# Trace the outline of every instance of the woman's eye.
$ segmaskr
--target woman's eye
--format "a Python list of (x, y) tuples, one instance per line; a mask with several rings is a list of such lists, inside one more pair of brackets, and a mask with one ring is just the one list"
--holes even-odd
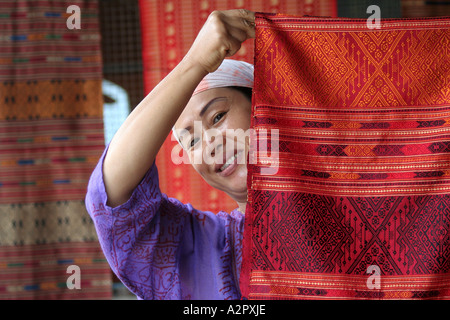
[(226, 113), (227, 112), (223, 112), (218, 114), (214, 117), (213, 122), (214, 124), (221, 120), (221, 119)]
[(191, 140), (190, 145), (191, 148), (197, 143), (198, 139), (199, 138), (195, 138)]

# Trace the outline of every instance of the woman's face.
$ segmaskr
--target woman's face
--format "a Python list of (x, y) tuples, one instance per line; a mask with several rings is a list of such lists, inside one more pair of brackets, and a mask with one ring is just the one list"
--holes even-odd
[(242, 92), (231, 88), (214, 88), (199, 93), (192, 97), (175, 125), (180, 140), (189, 157), (191, 163), (195, 169), (204, 179), (210, 185), (227, 193), (237, 202), (246, 202), (247, 196), (247, 170), (246, 163), (249, 143), (248, 130), (250, 128), (251, 102)]

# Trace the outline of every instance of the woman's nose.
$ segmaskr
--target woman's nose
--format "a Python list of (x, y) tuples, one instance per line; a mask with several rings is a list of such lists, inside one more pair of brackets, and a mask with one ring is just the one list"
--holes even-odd
[(223, 134), (220, 130), (216, 129), (209, 129), (204, 131), (204, 140), (206, 144), (205, 148), (207, 149), (206, 152), (207, 155), (213, 156), (217, 154), (221, 154), (222, 149), (223, 147), (224, 139)]

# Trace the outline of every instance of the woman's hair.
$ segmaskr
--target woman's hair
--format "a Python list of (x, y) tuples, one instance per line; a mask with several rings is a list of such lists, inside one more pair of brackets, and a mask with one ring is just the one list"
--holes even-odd
[(252, 102), (252, 88), (247, 87), (233, 86), (228, 87), (228, 88), (236, 90), (240, 92), (251, 102)]

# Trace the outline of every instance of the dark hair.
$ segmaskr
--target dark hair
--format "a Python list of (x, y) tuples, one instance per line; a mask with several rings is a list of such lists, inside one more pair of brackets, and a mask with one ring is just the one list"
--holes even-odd
[(247, 87), (235, 86), (232, 86), (228, 87), (228, 88), (236, 90), (240, 92), (251, 102), (252, 102), (252, 88)]

